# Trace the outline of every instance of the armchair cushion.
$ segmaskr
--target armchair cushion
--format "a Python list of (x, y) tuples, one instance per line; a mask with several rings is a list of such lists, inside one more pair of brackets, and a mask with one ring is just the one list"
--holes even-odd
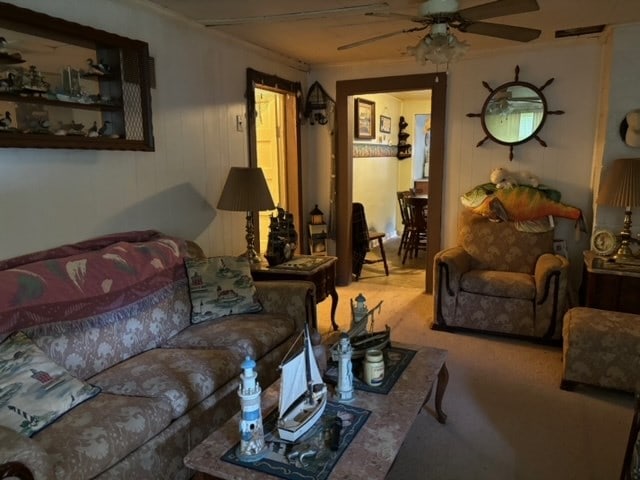
[(533, 274), (537, 260), (543, 253), (552, 252), (554, 232), (532, 233), (521, 232), (516, 229), (512, 222), (494, 222), (472, 212), (465, 210), (461, 212), (460, 226), (458, 234), (458, 244), (472, 257), (471, 268), (476, 269), (518, 272)]
[(527, 274), (515, 272), (506, 272), (486, 270), (473, 270), (463, 275), (461, 281), (461, 289), (466, 292), (488, 296), (533, 300), (536, 295), (536, 288), (533, 276)]

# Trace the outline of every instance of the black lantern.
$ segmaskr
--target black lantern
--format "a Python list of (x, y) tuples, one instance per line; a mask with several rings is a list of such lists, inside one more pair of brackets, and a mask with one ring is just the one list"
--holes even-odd
[(317, 203), (314, 208), (310, 213), (310, 224), (315, 225), (321, 225), (325, 223), (323, 213), (318, 207)]

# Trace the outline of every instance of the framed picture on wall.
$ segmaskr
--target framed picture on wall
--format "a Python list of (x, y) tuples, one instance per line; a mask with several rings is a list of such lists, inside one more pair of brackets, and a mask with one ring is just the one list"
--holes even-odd
[(375, 102), (357, 98), (355, 100), (355, 137), (359, 139), (371, 139), (375, 138)]
[(382, 115), (380, 117), (379, 129), (380, 133), (391, 133), (391, 117), (390, 117)]

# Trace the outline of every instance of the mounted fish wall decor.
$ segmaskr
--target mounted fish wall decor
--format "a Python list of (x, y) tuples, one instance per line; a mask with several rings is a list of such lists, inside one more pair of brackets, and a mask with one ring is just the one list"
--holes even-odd
[(528, 185), (510, 185), (506, 188), (500, 188), (499, 184), (491, 183), (485, 183), (477, 186), (460, 197), (462, 205), (475, 213), (497, 222), (504, 221), (514, 222), (515, 228), (520, 231), (533, 233), (553, 230), (555, 225), (553, 217), (567, 218), (576, 221), (576, 229), (583, 232), (588, 231), (580, 209), (560, 202), (561, 195), (559, 191), (542, 184), (536, 186)]

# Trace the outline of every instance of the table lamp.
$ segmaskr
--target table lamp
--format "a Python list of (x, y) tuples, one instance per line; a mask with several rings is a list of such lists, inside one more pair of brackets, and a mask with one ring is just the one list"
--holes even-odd
[(247, 248), (246, 255), (250, 263), (260, 263), (260, 259), (255, 249), (255, 240), (253, 216), (253, 212), (258, 211), (273, 210), (275, 206), (267, 185), (262, 169), (251, 167), (231, 167), (217, 206), (218, 209), (230, 211), (246, 211), (246, 234)]
[(615, 160), (607, 170), (600, 187), (596, 203), (602, 205), (625, 207), (625, 214), (623, 228), (620, 234), (621, 244), (613, 259), (618, 263), (640, 263), (633, 255), (630, 247), (631, 237), (631, 206), (640, 206), (640, 158), (624, 158)]

